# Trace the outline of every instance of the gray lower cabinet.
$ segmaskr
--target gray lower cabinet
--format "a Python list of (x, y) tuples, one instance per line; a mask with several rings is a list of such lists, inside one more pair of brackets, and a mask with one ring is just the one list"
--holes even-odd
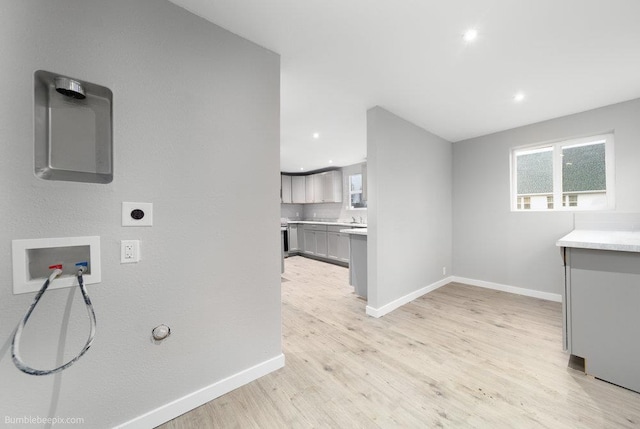
[(304, 234), (304, 253), (316, 256), (327, 257), (327, 226), (318, 224), (304, 224), (303, 228)]
[(327, 231), (315, 231), (316, 249), (316, 256), (326, 257), (328, 256), (328, 252)]
[(307, 254), (316, 255), (316, 240), (315, 231), (309, 229), (305, 226), (303, 229), (304, 243), (303, 252)]
[(298, 224), (291, 224), (287, 227), (289, 228), (288, 235), (289, 252), (297, 252), (300, 250), (298, 236), (299, 227)]
[(640, 354), (640, 335), (638, 334), (640, 325), (640, 253), (576, 248), (565, 248), (565, 297), (564, 302), (566, 345), (570, 353), (585, 359), (585, 371), (591, 375), (640, 393), (640, 371), (638, 367), (638, 358)]
[(345, 227), (335, 227), (329, 226), (327, 234), (328, 250), (327, 254), (328, 258), (348, 263), (349, 261), (349, 235), (338, 232)]

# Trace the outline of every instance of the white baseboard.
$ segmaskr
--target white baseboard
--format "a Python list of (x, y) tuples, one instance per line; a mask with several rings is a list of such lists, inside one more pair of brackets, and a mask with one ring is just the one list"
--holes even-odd
[(447, 277), (432, 284), (397, 299), (378, 308), (375, 308), (368, 305), (366, 307), (366, 314), (373, 317), (378, 318), (383, 316), (405, 304), (406, 304), (425, 294), (437, 289), (453, 281), (451, 277)]
[(454, 276), (450, 280), (453, 282), (491, 289), (510, 293), (532, 297), (550, 301), (562, 302), (562, 295), (558, 294), (529, 289), (479, 280), (466, 278), (462, 277)]
[(269, 373), (284, 367), (285, 361), (284, 353), (277, 356), (196, 391), (153, 410), (120, 425), (115, 429), (146, 429), (157, 426), (183, 414), (191, 410), (255, 380)]

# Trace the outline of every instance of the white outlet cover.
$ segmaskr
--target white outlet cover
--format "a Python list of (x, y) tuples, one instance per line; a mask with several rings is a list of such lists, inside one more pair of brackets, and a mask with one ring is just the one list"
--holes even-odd
[[(130, 263), (136, 263), (140, 261), (140, 240), (121, 240), (121, 264)], [(130, 252), (127, 252), (127, 248), (130, 248)]]
[[(153, 226), (153, 203), (129, 202), (122, 202), (122, 226)], [(144, 213), (143, 217), (139, 219), (134, 218), (131, 213), (138, 209)]]

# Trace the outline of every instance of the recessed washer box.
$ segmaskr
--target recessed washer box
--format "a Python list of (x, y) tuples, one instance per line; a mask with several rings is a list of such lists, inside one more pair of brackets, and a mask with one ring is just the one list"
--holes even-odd
[(59, 264), (63, 264), (63, 273), (50, 284), (48, 290), (78, 286), (75, 263), (88, 261), (88, 268), (83, 278), (85, 284), (101, 283), (100, 242), (100, 236), (89, 236), (87, 237), (73, 237), (13, 240), (12, 245), (13, 267), (13, 294), (20, 294), (38, 291), (51, 273), (49, 266)]

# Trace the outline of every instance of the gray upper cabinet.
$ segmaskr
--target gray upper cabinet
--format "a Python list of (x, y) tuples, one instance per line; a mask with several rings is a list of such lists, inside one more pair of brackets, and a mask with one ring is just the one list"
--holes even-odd
[(296, 176), (282, 175), (282, 202), (298, 204), (307, 203), (329, 203), (342, 202), (343, 196), (343, 176), (341, 170), (333, 170), (315, 174), (303, 176)]
[(297, 204), (301, 204), (306, 202), (306, 185), (305, 176), (292, 176), (292, 203)]
[[(316, 202), (342, 202), (342, 171), (336, 170), (315, 174), (315, 181), (314, 188), (316, 192), (315, 198)], [(318, 192), (321, 195), (317, 195)]]
[(287, 175), (281, 175), (281, 199), (282, 203), (292, 203), (292, 177)]
[(310, 176), (305, 176), (305, 203), (313, 203), (315, 202), (314, 195), (314, 184), (315, 180), (314, 179), (314, 175), (308, 175)]

